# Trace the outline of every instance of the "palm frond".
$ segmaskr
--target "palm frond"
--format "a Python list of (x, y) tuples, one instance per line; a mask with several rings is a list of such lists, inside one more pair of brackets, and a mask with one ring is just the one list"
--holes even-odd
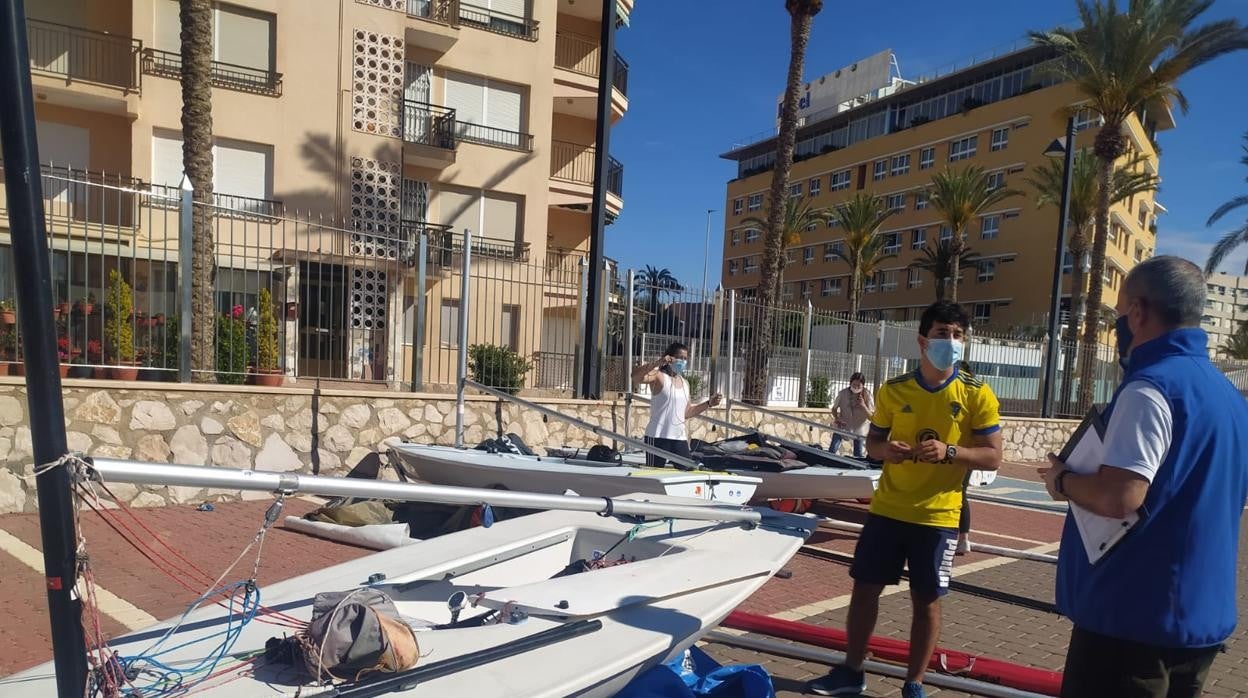
[(1220, 205), (1211, 215), (1207, 221), (1206, 225), (1211, 226), (1228, 213), (1240, 207), (1248, 206), (1248, 195), (1240, 195)]
[[(1248, 245), (1248, 223), (1245, 226), (1227, 233), (1217, 242), (1211, 250), (1205, 265), (1205, 275), (1211, 275), (1217, 271), (1227, 257), (1241, 246)], [(1248, 275), (1248, 264), (1246, 264), (1245, 274)]]
[(970, 223), (986, 211), (1007, 199), (1022, 194), (1017, 190), (1005, 187), (992, 189), (988, 174), (982, 167), (971, 165), (960, 169), (947, 169), (933, 175), (929, 197), (929, 204), (940, 216), (942, 220), (954, 233), (955, 242), (961, 239)]

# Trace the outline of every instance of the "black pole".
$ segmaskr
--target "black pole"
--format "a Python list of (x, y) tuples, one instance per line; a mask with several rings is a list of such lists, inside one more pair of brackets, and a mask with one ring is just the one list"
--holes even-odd
[(615, 64), (614, 40), (616, 17), (616, 0), (602, 0), (602, 18), (600, 36), (600, 73), (598, 77), (594, 192), (591, 213), (590, 241), (587, 297), (581, 301), (588, 304), (584, 329), (581, 398), (596, 399), (601, 396), (601, 371), (602, 357), (600, 352), (602, 316), (601, 296), (605, 254), (605, 230), (607, 181), (610, 167), (609, 144), (612, 93)]
[[(1075, 119), (1072, 115), (1067, 122), (1065, 140), (1062, 191), (1051, 295), (1048, 329), (1048, 344), (1041, 400), (1041, 416), (1045, 418), (1053, 417), (1053, 398), (1060, 342), (1059, 334), (1060, 328), (1059, 318), (1063, 271), (1063, 261), (1066, 248), (1067, 229), (1069, 213), (1069, 202), (1072, 179), (1073, 161), (1075, 150)], [(1072, 307), (1071, 316), (1073, 322), (1075, 314)]]
[[(52, 320), (51, 270), (43, 206), (24, 10), (22, 0), (0, 0), (0, 106), (0, 147), (3, 151), (14, 263), (25, 365), (29, 422), (35, 465), (52, 463), (67, 452), (55, 330)], [(55, 670), (59, 697), (82, 697), (86, 685), (87, 665), (80, 604), (72, 595), (76, 585), (75, 526), (69, 471), (62, 466), (44, 471), (36, 481)]]

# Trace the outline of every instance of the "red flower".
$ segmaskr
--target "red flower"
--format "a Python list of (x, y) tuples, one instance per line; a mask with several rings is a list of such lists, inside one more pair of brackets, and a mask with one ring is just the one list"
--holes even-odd
[(102, 356), (102, 343), (98, 340), (93, 339), (88, 341), (87, 346), (87, 353), (89, 357), (97, 358)]
[(57, 342), (58, 350), (63, 353), (68, 353), (70, 346), (67, 336), (60, 336)]
[(244, 313), (243, 305), (235, 305), (232, 310), (232, 314), (233, 318), (238, 319), (242, 317)]

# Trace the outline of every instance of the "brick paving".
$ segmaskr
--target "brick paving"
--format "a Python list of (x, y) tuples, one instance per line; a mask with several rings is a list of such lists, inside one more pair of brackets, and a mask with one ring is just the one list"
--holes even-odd
[[(1070, 627), (1066, 620), (1052, 614), (953, 592), (944, 601), (945, 625), (941, 640), (943, 646), (1037, 667), (1060, 670)], [(221, 571), (250, 540), (268, 504), (267, 500), (216, 505), (214, 512), (200, 512), (189, 506), (136, 510), (144, 522), (200, 567), (210, 571)], [(791, 575), (771, 580), (740, 607), (744, 612), (803, 616), (803, 622), (844, 627), (846, 595), (851, 591), (847, 564), (800, 553), (785, 567)], [(49, 659), (50, 653), (42, 576), (13, 556), (0, 552), (0, 615), (0, 677)], [(194, 596), (160, 574), (91, 513), (82, 519), (100, 585), (159, 619), (179, 613)], [(269, 534), (260, 573), (261, 583), (270, 583), (368, 554), (366, 550), (304, 536), (276, 527)], [(1063, 518), (1046, 512), (975, 502), (972, 520), (975, 541), (1016, 548), (1028, 548), (1058, 540)], [(1050, 565), (974, 554), (959, 558), (955, 570), (958, 581), (1052, 603), (1054, 568)], [(806, 681), (827, 671), (823, 665), (709, 643), (705, 649), (722, 662), (762, 663), (772, 675), (779, 696), (801, 696)], [(1239, 630), (1215, 665), (1205, 695), (1217, 698), (1248, 698), (1248, 643), (1241, 641), (1248, 629)], [(910, 609), (907, 594), (897, 593), (882, 597), (877, 635), (907, 639)], [(34, 515), (0, 515), (0, 528), (35, 548), (39, 548), (38, 521)], [(809, 541), (810, 546), (841, 553), (852, 553), (855, 535), (821, 528)], [(842, 520), (862, 522), (866, 508), (857, 504), (820, 505), (820, 513)], [(898, 681), (870, 678), (867, 696), (897, 696), (900, 685)], [(1036, 481), (1035, 464), (1010, 464), (1005, 476)], [(294, 498), (287, 503), (285, 514), (302, 515), (316, 504)], [(1241, 541), (1241, 578), (1248, 581), (1248, 545)], [(1248, 587), (1240, 585), (1241, 616), (1248, 607)], [(119, 634), (121, 626), (105, 617), (106, 633)], [(960, 696), (958, 692), (929, 690), (929, 695)]]

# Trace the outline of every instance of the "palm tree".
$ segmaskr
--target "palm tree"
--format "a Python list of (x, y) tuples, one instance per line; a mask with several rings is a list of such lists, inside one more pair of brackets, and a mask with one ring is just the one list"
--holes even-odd
[[(1224, 235), (1210, 252), (1205, 268), (1206, 275), (1212, 275), (1227, 256), (1240, 246), (1248, 244), (1248, 220), (1244, 225)], [(1207, 222), (1207, 226), (1211, 226), (1228, 213), (1238, 208), (1248, 205), (1248, 195), (1241, 195), (1230, 200), (1221, 205), (1210, 217)], [(1243, 149), (1245, 154), (1241, 159), (1242, 163), (1248, 167), (1248, 132), (1243, 137), (1245, 142)], [(1246, 261), (1244, 274), (1248, 276), (1248, 261)], [(1247, 331), (1241, 331), (1237, 336), (1243, 336)]]
[[(1069, 407), (1072, 397), (1076, 353), (1073, 348), (1077, 340), (1078, 316), (1083, 307), (1087, 283), (1082, 261), (1088, 253), (1099, 193), (1098, 165), (1096, 157), (1084, 149), (1076, 153), (1072, 163), (1067, 250), (1072, 261), (1070, 316), (1063, 339), (1065, 348), (1062, 375), (1066, 377), (1062, 404)], [(1161, 178), (1142, 169), (1143, 156), (1139, 156), (1115, 168), (1111, 176), (1109, 198), (1111, 206), (1138, 194), (1157, 191)], [(1040, 205), (1060, 206), (1063, 182), (1064, 161), (1052, 158), (1033, 170), (1033, 176), (1024, 179), (1037, 193), (1036, 202)], [(1085, 353), (1085, 361), (1092, 361), (1095, 357)]]
[(956, 303), (962, 254), (967, 248), (965, 239), (969, 225), (983, 213), (1005, 200), (1021, 193), (1016, 190), (1004, 187), (993, 188), (988, 174), (983, 168), (974, 165), (959, 169), (947, 169), (932, 176), (929, 204), (940, 216), (943, 223), (953, 232), (950, 241), (950, 277), (953, 281), (949, 299)]
[(860, 192), (850, 199), (835, 206), (832, 216), (844, 228), (845, 238), (842, 251), (832, 253), (847, 263), (851, 270), (849, 291), (850, 311), (847, 329), (847, 351), (853, 353), (855, 323), (858, 319), (864, 280), (877, 273), (883, 261), (897, 257), (891, 253), (885, 253), (886, 238), (878, 233), (881, 225), (898, 211), (885, 207), (883, 199), (875, 194)]
[(660, 269), (647, 265), (641, 274), (636, 286), (636, 294), (645, 301), (644, 305), (650, 317), (650, 326), (654, 327), (658, 321), (660, 306), (663, 294), (672, 294), (684, 291), (683, 287), (668, 268)]
[[(770, 191), (770, 202), (780, 201), (786, 196), (796, 139), (799, 92), (802, 88), (806, 47), (809, 41), (813, 17), (822, 10), (823, 0), (785, 0), (785, 7), (790, 16), (790, 57), (776, 145), (776, 155)], [(763, 308), (774, 307), (780, 295), (785, 258), (782, 227), (783, 209), (772, 205), (768, 217), (768, 224), (765, 228), (758, 301)], [(744, 377), (743, 394), (747, 401), (763, 401), (766, 392), (767, 374), (773, 336), (772, 317), (764, 312), (753, 335)]]
[[(1175, 83), (1189, 71), (1224, 54), (1248, 48), (1248, 31), (1235, 19), (1220, 20), (1194, 27), (1192, 23), (1212, 5), (1212, 0), (1131, 0), (1122, 12), (1116, 0), (1076, 0), (1082, 26), (1073, 30), (1063, 29), (1031, 33), (1034, 43), (1054, 49), (1060, 57), (1055, 67), (1059, 75), (1073, 83), (1104, 121), (1095, 139), (1094, 151), (1098, 159), (1100, 188), (1096, 208), (1090, 275), (1096, 281), (1103, 276), (1109, 231), (1110, 181), (1114, 163), (1126, 152), (1127, 142), (1123, 127), (1129, 116), (1145, 108), (1164, 108), (1176, 103), (1185, 112), (1188, 102)], [(1087, 356), (1095, 353), (1100, 327), (1098, 321), (1102, 305), (1103, 283), (1091, 283), (1080, 352)], [(1090, 405), (1093, 397), (1092, 361), (1084, 361), (1080, 370), (1080, 405)]]
[(199, 204), (192, 209), (192, 310), (191, 367), (196, 381), (211, 382), (215, 363), (215, 332), (214, 291), (216, 264), (212, 214), (213, 184), (211, 77), (213, 50), (213, 3), (209, 0), (180, 0), (181, 46), (181, 69), (183, 149), (183, 168), (193, 188), (194, 201)]
[[(784, 254), (788, 248), (799, 243), (804, 232), (827, 219), (829, 214), (828, 210), (813, 208), (808, 199), (786, 196), (781, 218), (780, 227), (781, 253)], [(742, 219), (741, 224), (748, 227), (765, 229), (770, 223), (770, 213), (771, 207), (769, 203), (766, 219), (752, 216)], [(783, 282), (784, 265), (782, 265), (779, 279)]]
[(1230, 358), (1240, 360), (1248, 360), (1248, 321), (1243, 321), (1235, 333), (1230, 336), (1223, 350)]
[(922, 249), (923, 258), (913, 261), (908, 268), (926, 271), (932, 275), (935, 281), (936, 301), (946, 300), (946, 281), (954, 279), (962, 267), (970, 265), (976, 261), (978, 255), (965, 246), (959, 251), (955, 251), (953, 240), (942, 240), (928, 245)]

